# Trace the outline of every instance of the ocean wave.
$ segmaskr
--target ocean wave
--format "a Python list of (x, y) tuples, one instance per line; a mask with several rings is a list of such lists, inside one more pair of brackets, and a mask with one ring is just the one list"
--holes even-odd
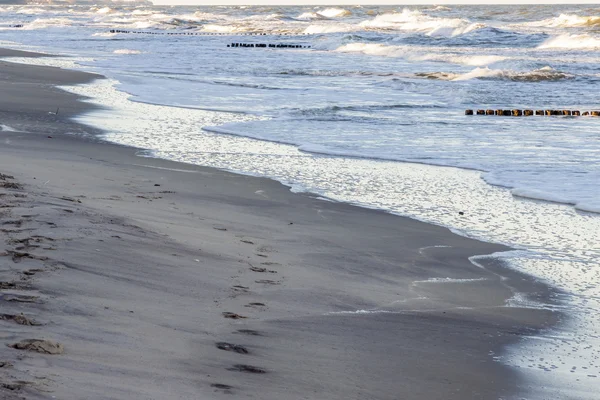
[(115, 10), (109, 7), (104, 7), (99, 9), (95, 12), (98, 14), (105, 14), (114, 13), (115, 11)]
[(204, 31), (214, 33), (239, 33), (248, 32), (252, 30), (249, 26), (226, 25), (212, 24), (207, 24), (202, 27)]
[(404, 55), (406, 51), (406, 46), (390, 46), (378, 43), (351, 43), (349, 44), (343, 45), (334, 50), (337, 52), (343, 52), (351, 53), (356, 52), (365, 54), (370, 55), (387, 56), (392, 57), (398, 57)]
[(217, 85), (221, 85), (233, 87), (237, 87), (257, 89), (270, 90), (281, 90), (285, 89), (289, 90), (291, 89), (281, 87), (269, 86), (260, 84), (240, 83), (225, 81), (214, 80), (209, 83), (211, 83)]
[(376, 56), (397, 57), (401, 57), (414, 62), (430, 61), (472, 66), (487, 66), (507, 59), (508, 57), (504, 56), (488, 55), (480, 55), (468, 54), (464, 55), (453, 53), (434, 53), (421, 51), (409, 46), (400, 46), (388, 45), (377, 43), (351, 43), (339, 47), (334, 51), (341, 52), (346, 52), (350, 53), (355, 52)]
[(135, 16), (147, 16), (152, 15), (156, 12), (150, 9), (137, 9), (133, 11), (132, 12), (131, 14)]
[(106, 32), (97, 32), (91, 35), (94, 37), (113, 37), (117, 35), (116, 33)]
[(595, 49), (600, 48), (600, 38), (594, 37), (587, 34), (573, 35), (569, 34), (565, 34), (545, 40), (545, 42), (538, 46), (538, 49)]
[(297, 20), (309, 20), (307, 21), (314, 20), (323, 20), (328, 19), (328, 18), (318, 13), (314, 12), (305, 12), (296, 17)]
[(487, 281), (489, 278), (453, 278), (448, 277), (444, 278), (431, 278), (424, 280), (416, 280), (412, 282), (413, 284), (426, 283), (471, 283), (476, 282)]
[(411, 61), (425, 61), (444, 62), (454, 64), (479, 67), (488, 66), (508, 59), (508, 56), (484, 55), (455, 55), (431, 53), (421, 55), (417, 55), (407, 58)]
[(342, 8), (338, 8), (332, 7), (334, 8), (327, 8), (323, 10), (317, 11), (317, 15), (318, 14), (327, 18), (338, 18), (350, 16), (352, 15), (352, 12), (348, 10)]
[(577, 203), (575, 206), (575, 209), (586, 212), (595, 213), (600, 214), (600, 202), (593, 203), (589, 202), (585, 202), (581, 203)]
[(429, 9), (432, 11), (451, 11), (452, 9), (448, 7), (444, 6), (441, 6), (437, 5), (439, 6), (434, 6), (431, 8)]
[(376, 16), (374, 19), (361, 22), (359, 26), (369, 29), (398, 30), (418, 32), (435, 37), (453, 37), (467, 33), (486, 27), (486, 25), (481, 23), (473, 23), (469, 20), (457, 18), (443, 18), (433, 17), (416, 10), (405, 9), (400, 13), (388, 13)]
[(422, 78), (443, 80), (450, 81), (462, 81), (476, 79), (492, 79), (507, 80), (523, 82), (553, 81), (573, 78), (573, 76), (564, 72), (554, 70), (550, 67), (546, 67), (532, 71), (522, 72), (509, 70), (495, 69), (486, 68), (478, 68), (466, 73), (438, 72), (418, 73), (414, 75)]
[(305, 12), (299, 15), (294, 19), (298, 20), (324, 20), (340, 18), (351, 16), (352, 12), (348, 10), (340, 8), (328, 8), (319, 11), (311, 12)]
[(574, 200), (557, 195), (534, 189), (519, 188), (515, 188), (510, 191), (513, 196), (537, 200), (541, 200), (549, 202), (559, 203), (573, 205), (577, 204)]
[(305, 34), (315, 34), (336, 33), (351, 32), (361, 30), (360, 26), (355, 25), (335, 23), (328, 24), (320, 24), (316, 25), (316, 24), (308, 26), (303, 32)]
[(442, 108), (442, 106), (435, 104), (421, 104), (399, 103), (397, 104), (367, 104), (357, 105), (337, 106), (333, 106), (314, 108), (307, 108), (294, 110), (296, 114), (305, 117), (317, 117), (328, 116), (333, 117), (336, 113), (351, 112), (370, 112), (380, 110), (407, 109), (425, 109)]
[(596, 27), (600, 26), (600, 16), (581, 16), (574, 14), (562, 14), (557, 17), (539, 21), (535, 21), (522, 24), (522, 26), (535, 27), (550, 27), (554, 28), (558, 27), (563, 28), (588, 27)]
[(142, 51), (138, 50), (128, 49), (118, 49), (113, 51), (114, 54), (116, 54), (131, 55), (136, 54), (142, 54)]
[(407, 76), (407, 74), (402, 74), (391, 72), (366, 71), (360, 70), (328, 70), (306, 69), (287, 69), (279, 72), (276, 74), (283, 75), (313, 76), (318, 77), (330, 77), (347, 76), (349, 77), (356, 76)]
[(15, 11), (15, 14), (24, 14), (28, 15), (41, 14), (47, 14), (49, 10), (47, 9), (36, 7), (24, 7)]
[(68, 18), (60, 17), (58, 18), (39, 18), (25, 25), (25, 29), (42, 29), (50, 27), (62, 27), (71, 26), (76, 22)]

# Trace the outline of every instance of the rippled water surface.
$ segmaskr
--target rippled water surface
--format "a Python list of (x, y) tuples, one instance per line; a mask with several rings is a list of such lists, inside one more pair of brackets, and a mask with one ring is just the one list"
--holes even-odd
[[(519, 250), (502, 255), (513, 267), (533, 275), (565, 291), (561, 307), (571, 318), (555, 331), (533, 338), (499, 358), (535, 378), (536, 387), (528, 398), (554, 398), (557, 385), (567, 391), (557, 398), (595, 399), (594, 387), (600, 383), (600, 268), (600, 117), (502, 117), (464, 116), (464, 110), (509, 108), (600, 110), (600, 8), (588, 6), (314, 7), (39, 7), (3, 6), (0, 10), (0, 45), (76, 56), (72, 59), (15, 60), (98, 71), (112, 80), (73, 89), (110, 109), (86, 116), (81, 120), (107, 130), (107, 139), (148, 149), (155, 156), (276, 178), (299, 190), (309, 190), (327, 197), (390, 211), (450, 227), (461, 234), (508, 244)], [(296, 44), (299, 49), (227, 47), (237, 43)], [(507, 306), (540, 307), (517, 293)], [(448, 284), (443, 276), (435, 284)]]

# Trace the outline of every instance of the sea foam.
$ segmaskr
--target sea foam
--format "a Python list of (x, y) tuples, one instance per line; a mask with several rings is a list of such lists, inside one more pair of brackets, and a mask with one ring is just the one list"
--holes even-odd
[(551, 38), (544, 42), (537, 47), (540, 49), (572, 49), (576, 50), (585, 49), (595, 49), (600, 48), (600, 38), (585, 34), (576, 35), (572, 34), (566, 34)]
[(480, 23), (473, 23), (469, 20), (457, 18), (441, 18), (433, 17), (416, 10), (405, 9), (400, 13), (388, 13), (377, 16), (371, 20), (364, 21), (358, 25), (370, 29), (381, 29), (411, 31), (423, 33), (429, 36), (437, 36), (452, 37), (471, 32), (484, 27), (487, 25)]

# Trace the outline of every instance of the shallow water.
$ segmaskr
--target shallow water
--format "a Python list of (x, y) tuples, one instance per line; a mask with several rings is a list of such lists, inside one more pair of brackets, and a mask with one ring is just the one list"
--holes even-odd
[[(26, 8), (15, 6), (0, 10), (0, 26), (23, 22), (24, 28), (4, 28), (3, 39), (66, 54), (76, 54), (79, 68), (98, 71), (115, 80), (70, 89), (112, 109), (84, 116), (81, 121), (106, 129), (107, 139), (148, 149), (150, 155), (279, 179), (297, 190), (308, 190), (329, 198), (381, 209), (449, 227), (464, 235), (507, 244), (520, 250), (501, 254), (514, 268), (533, 275), (565, 291), (558, 310), (568, 312), (570, 321), (555, 331), (531, 339), (498, 358), (536, 379), (538, 387), (528, 398), (548, 397), (542, 388), (558, 385), (578, 398), (594, 398), (593, 387), (599, 383), (600, 307), (600, 218), (597, 213), (600, 206), (600, 120), (593, 118), (545, 117), (511, 118), (464, 116), (464, 108), (568, 108), (590, 110), (595, 107), (600, 66), (600, 9), (578, 6), (367, 8), (172, 7), (99, 9), (79, 7)], [(293, 43), (312, 47), (301, 49), (226, 48), (227, 43)], [(541, 307), (517, 293), (506, 306)], [(69, 59), (16, 60), (74, 67)], [(132, 29), (160, 34), (110, 34), (110, 29)], [(441, 277), (434, 284), (460, 284)]]

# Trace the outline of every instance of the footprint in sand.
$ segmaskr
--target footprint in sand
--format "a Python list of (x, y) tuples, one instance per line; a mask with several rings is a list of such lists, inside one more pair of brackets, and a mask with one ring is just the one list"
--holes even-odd
[(271, 253), (275, 252), (275, 249), (273, 247), (265, 245), (263, 245), (258, 247), (257, 246), (256, 251), (259, 253)]
[(262, 307), (266, 307), (266, 304), (258, 302), (251, 302), (244, 306), (247, 307), (251, 308)]
[(241, 364), (237, 364), (227, 369), (231, 371), (236, 371), (248, 373), (259, 374), (263, 374), (267, 372), (266, 370), (260, 367), (253, 366), (251, 365)]
[(261, 265), (270, 266), (279, 266), (282, 264), (275, 262), (262, 262)]
[(0, 290), (11, 289), (18, 289), (21, 287), (15, 282), (0, 281)]
[(16, 323), (16, 324), (28, 326), (41, 326), (42, 324), (21, 314), (17, 315), (7, 314), (0, 314), (0, 320), (11, 321)]
[(39, 298), (39, 296), (17, 295), (13, 295), (8, 294), (4, 295), (0, 295), (0, 299), (6, 301), (13, 302), (30, 303), (34, 303), (38, 302)]
[(255, 283), (266, 284), (273, 285), (277, 285), (281, 284), (281, 282), (265, 279), (261, 280), (256, 280)]
[(255, 330), (247, 329), (241, 329), (234, 332), (232, 333), (239, 334), (254, 336), (263, 336), (261, 333)]
[(230, 312), (224, 312), (222, 313), (223, 317), (231, 319), (244, 319), (248, 317), (244, 316), (243, 316), (239, 314)]
[(215, 345), (217, 348), (226, 351), (230, 351), (241, 354), (247, 354), (250, 352), (244, 346), (240, 345), (233, 344), (225, 342), (217, 342)]
[(232, 391), (233, 387), (229, 385), (218, 383), (212, 383), (214, 384), (209, 385), (217, 390), (214, 391), (220, 390), (227, 394), (232, 394)]
[(277, 271), (271, 270), (266, 269), (266, 268), (251, 266), (250, 270), (254, 272), (263, 273), (277, 273)]

